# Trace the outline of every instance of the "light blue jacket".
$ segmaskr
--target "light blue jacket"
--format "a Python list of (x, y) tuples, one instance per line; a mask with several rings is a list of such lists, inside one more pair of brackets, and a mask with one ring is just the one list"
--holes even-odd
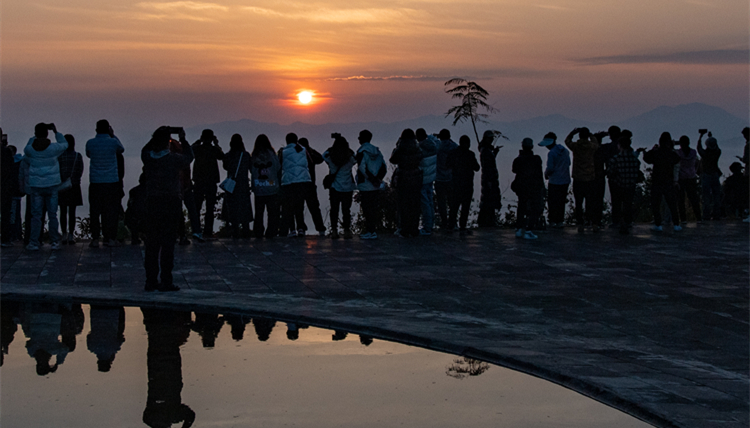
[(117, 137), (111, 137), (107, 134), (98, 134), (92, 139), (88, 140), (85, 148), (86, 156), (90, 158), (89, 175), (89, 179), (90, 183), (117, 183), (119, 179), (118, 171), (117, 154), (124, 152), (124, 147)]
[(549, 184), (558, 185), (571, 184), (570, 167), (571, 164), (569, 150), (562, 145), (558, 144), (548, 152), (546, 169), (544, 175), (549, 180)]
[(431, 135), (419, 143), (419, 145), (423, 155), (422, 161), (420, 163), (420, 168), (423, 173), (423, 184), (430, 184), (434, 182), (436, 178), (437, 172), (438, 146), (440, 144), (440, 140)]

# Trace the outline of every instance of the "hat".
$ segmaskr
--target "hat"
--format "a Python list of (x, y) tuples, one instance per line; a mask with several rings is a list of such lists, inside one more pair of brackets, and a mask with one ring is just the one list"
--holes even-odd
[(533, 148), (533, 146), (534, 144), (532, 139), (530, 138), (524, 138), (522, 141), (522, 148), (526, 149), (527, 148)]
[(538, 144), (539, 146), (546, 147), (551, 145), (555, 143), (555, 140), (551, 138), (545, 138), (539, 143)]
[(495, 135), (493, 131), (491, 130), (486, 130), (483, 134), (483, 139), (491, 138), (494, 139), (495, 137)]

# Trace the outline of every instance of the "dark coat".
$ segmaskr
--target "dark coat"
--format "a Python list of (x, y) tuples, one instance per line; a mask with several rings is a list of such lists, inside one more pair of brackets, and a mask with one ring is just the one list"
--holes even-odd
[(653, 164), (652, 177), (652, 184), (656, 186), (672, 185), (675, 181), (674, 170), (675, 165), (680, 164), (680, 156), (671, 148), (665, 148), (663, 149), (660, 147), (644, 153), (644, 161), (649, 164)]
[(253, 214), (250, 196), (250, 187), (249, 174), (252, 161), (250, 153), (245, 151), (241, 152), (235, 152), (231, 151), (224, 156), (223, 167), (227, 172), (227, 177), (233, 177), (236, 183), (233, 193), (224, 193), (224, 204), (222, 210), (222, 217), (231, 224), (239, 224), (253, 222)]
[(446, 165), (452, 170), (452, 182), (454, 187), (454, 191), (464, 192), (473, 190), (474, 176), (475, 172), (480, 171), (480, 166), (474, 153), (470, 149), (459, 146), (448, 154)]
[(194, 153), (195, 161), (193, 168), (193, 182), (196, 184), (215, 184), (220, 182), (220, 177), (218, 161), (224, 159), (225, 155), (222, 149), (217, 145), (197, 141), (192, 147)]
[(544, 180), (542, 168), (542, 160), (540, 156), (536, 155), (531, 150), (521, 150), (518, 157), (514, 161), (512, 167), (512, 171), (517, 175), (511, 185), (511, 189), (518, 195), (531, 196), (541, 195), (544, 191)]
[(480, 209), (485, 209), (494, 210), (501, 208), (501, 195), (499, 185), (499, 174), (496, 162), (497, 151), (490, 145), (484, 145), (480, 151), (481, 173), (481, 192)]

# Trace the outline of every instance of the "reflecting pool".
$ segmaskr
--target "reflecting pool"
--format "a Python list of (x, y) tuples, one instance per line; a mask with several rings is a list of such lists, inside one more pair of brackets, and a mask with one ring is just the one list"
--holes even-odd
[(2, 360), (0, 398), (2, 427), (192, 427), (395, 427), (646, 427), (650, 426), (630, 416), (550, 382), (487, 363), (359, 335), (246, 315), (226, 315), (148, 308), (2, 301)]

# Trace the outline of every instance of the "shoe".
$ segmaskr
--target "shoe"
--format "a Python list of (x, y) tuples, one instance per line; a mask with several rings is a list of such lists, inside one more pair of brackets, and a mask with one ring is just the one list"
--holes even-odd
[(678, 225), (674, 225), (673, 230), (676, 232), (682, 231), (683, 229), (682, 227)]
[(326, 232), (324, 231), (319, 231), (318, 233), (320, 237), (324, 237), (326, 236)]
[(181, 237), (178, 244), (181, 246), (183, 246), (190, 245), (191, 243), (185, 236)]
[(152, 292), (157, 290), (159, 286), (158, 283), (149, 283), (147, 282), (144, 287), (144, 291), (148, 292)]
[(119, 241), (112, 239), (113, 240), (109, 240), (106, 244), (105, 242), (105, 246), (110, 247), (119, 247), (122, 245)]
[(522, 238), (525, 232), (523, 229), (517, 229), (515, 233), (516, 238)]
[(298, 237), (302, 237), (306, 236), (306, 230), (304, 229), (298, 229), (297, 231), (297, 235)]
[(394, 236), (401, 237), (403, 237), (401, 233), (401, 228), (397, 228), (394, 232)]
[(192, 234), (193, 238), (194, 238), (200, 242), (205, 242), (205, 241), (201, 233), (194, 233)]
[(663, 230), (662, 226), (657, 226), (655, 225), (651, 227), (651, 230), (655, 232), (662, 232)]
[(368, 239), (376, 240), (374, 239), (378, 239), (378, 236), (376, 232), (374, 232), (370, 235), (372, 236)]
[(158, 291), (162, 292), (166, 292), (179, 291), (180, 289), (181, 288), (173, 284), (163, 285), (165, 284), (163, 284), (158, 286)]
[(26, 250), (31, 251), (37, 251), (39, 250), (39, 246), (33, 244), (29, 244), (26, 246)]
[(364, 234), (360, 234), (360, 239), (366, 240), (371, 239), (372, 239), (372, 233), (362, 233)]
[(63, 234), (62, 233), (60, 242), (62, 245), (66, 245), (67, 244), (68, 234), (66, 233), (67, 234)]
[(287, 236), (288, 238), (292, 238), (297, 236), (297, 232), (294, 230), (292, 230), (292, 232), (291, 230)]
[(352, 239), (353, 237), (353, 235), (351, 231), (349, 230), (345, 230), (343, 236), (344, 239)]
[(6, 248), (11, 247), (13, 247), (13, 244), (10, 242), (4, 242), (0, 244), (0, 247)]
[(51, 250), (59, 250), (61, 247), (59, 242), (55, 242), (51, 244)]
[(89, 245), (89, 248), (99, 248), (99, 241), (97, 240), (92, 240)]
[(425, 229), (420, 229), (419, 234), (422, 236), (431, 236), (432, 234), (432, 232)]
[(539, 237), (530, 231), (526, 231), (523, 236), (523, 239), (532, 240), (536, 239)]
[(331, 239), (336, 240), (340, 238), (338, 231), (333, 230), (330, 236)]
[(578, 225), (578, 229), (577, 230), (578, 234), (584, 234), (585, 230), (585, 229), (584, 225)]

